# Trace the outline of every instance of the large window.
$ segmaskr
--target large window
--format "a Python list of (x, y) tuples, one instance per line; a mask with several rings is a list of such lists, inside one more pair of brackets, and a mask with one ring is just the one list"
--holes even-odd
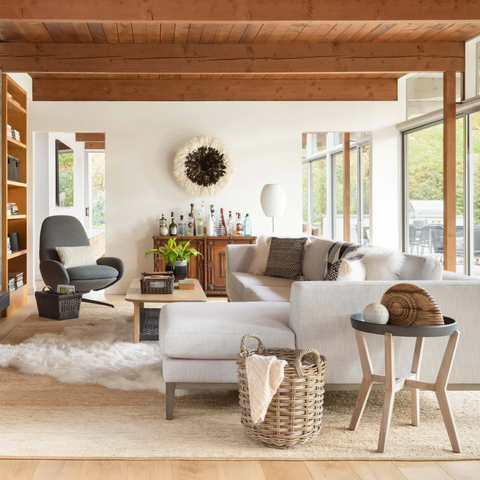
[[(443, 206), (444, 202), (443, 181), (443, 123), (438, 123), (415, 130), (404, 132), (404, 155), (406, 185), (405, 224), (405, 251), (422, 255), (431, 255), (443, 262)], [(456, 122), (456, 272), (480, 276), (480, 112), (460, 114)]]
[(344, 207), (343, 202), (345, 184), (350, 188), (350, 238), (351, 242), (365, 243), (369, 242), (370, 182), (370, 136), (368, 132), (356, 132), (350, 134), (350, 179), (344, 179), (343, 142), (343, 133), (337, 132), (329, 133), (311, 133), (303, 135), (303, 164), (302, 168), (303, 180), (302, 190), (303, 198), (303, 222), (311, 224), (315, 228), (319, 228), (321, 238), (344, 239)]

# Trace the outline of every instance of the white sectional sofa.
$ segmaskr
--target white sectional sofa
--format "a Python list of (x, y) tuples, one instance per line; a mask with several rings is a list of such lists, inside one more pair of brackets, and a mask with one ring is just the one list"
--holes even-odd
[[(391, 281), (335, 282), (322, 281), (325, 261), (330, 242), (315, 237), (306, 252), (304, 266), (305, 281), (296, 281), (251, 274), (248, 270), (255, 254), (255, 245), (227, 245), (227, 292), (231, 303), (215, 302), (198, 305), (182, 304), (169, 304), (162, 308), (160, 322), (160, 344), (163, 357), (163, 373), (167, 388), (167, 418), (172, 418), (175, 388), (237, 383), (236, 358), (242, 336), (248, 333), (258, 333), (267, 346), (306, 348), (314, 348), (327, 358), (326, 384), (329, 389), (357, 388), (362, 378), (354, 332), (350, 324), (350, 314), (362, 312), (366, 305), (380, 300), (382, 295), (390, 286), (403, 281), (411, 281), (425, 288), (437, 301), (444, 315), (456, 319), (461, 336), (450, 380), (451, 388), (480, 389), (480, 281), (473, 278), (442, 271), (441, 265), (431, 258), (407, 255), (398, 280)], [(445, 349), (447, 338), (433, 338), (426, 341), (421, 379), (429, 382), (434, 380)], [(395, 338), (397, 375), (402, 376), (410, 371), (413, 353), (414, 338)], [(384, 359), (383, 337), (370, 335), (369, 342), (372, 362), (377, 371), (382, 372)]]

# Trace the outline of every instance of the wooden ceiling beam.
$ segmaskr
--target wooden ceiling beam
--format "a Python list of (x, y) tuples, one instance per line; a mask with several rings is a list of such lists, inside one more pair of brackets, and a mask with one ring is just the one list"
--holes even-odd
[(194, 80), (82, 80), (60, 79), (33, 79), (33, 101), (40, 101), (346, 101), (397, 101), (397, 79), (345, 79), (337, 78), (335, 79), (298, 80), (208, 80), (204, 79)]
[(98, 141), (100, 142), (85, 142), (85, 149), (88, 150), (101, 150), (105, 149), (105, 144), (104, 140), (103, 142)]
[(301, 22), (376, 21), (469, 21), (480, 20), (480, 10), (478, 0), (391, 0), (343, 0), (339, 2), (332, 2), (325, 0), (294, 1), (290, 0), (237, 0), (233, 1), (217, 0), (141, 0), (105, 1), (85, 0), (75, 2), (62, 0), (0, 0), (0, 19), (21, 22), (149, 22), (220, 23), (297, 21)]
[(90, 133), (78, 132), (80, 133), (76, 133), (76, 141), (79, 142), (105, 142), (105, 133)]
[(6, 73), (22, 72), (33, 73), (133, 73), (152, 74), (156, 73), (177, 74), (220, 74), (266, 73), (277, 74), (302, 73), (391, 73), (465, 71), (464, 42), (446, 43), (378, 43), (270, 44), (235, 45), (177, 44), (156, 45), (150, 44), (56, 44), (0, 43), (0, 69)]

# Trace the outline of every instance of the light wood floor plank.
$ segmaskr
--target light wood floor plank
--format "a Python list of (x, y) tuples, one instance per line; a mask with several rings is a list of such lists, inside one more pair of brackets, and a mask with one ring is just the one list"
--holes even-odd
[(266, 478), (261, 465), (259, 461), (219, 461), (217, 464), (220, 480), (266, 480)]
[(82, 461), (81, 469), (74, 478), (74, 480), (126, 480), (127, 476), (127, 467), (128, 461), (115, 460), (111, 461), (105, 460), (100, 461)]
[(167, 460), (165, 461), (158, 460), (160, 461), (129, 461), (127, 465), (127, 480), (173, 480), (173, 471), (172, 462)]
[(480, 479), (480, 461), (438, 461), (438, 465), (446, 471), (455, 480), (476, 480)]
[(220, 480), (219, 472), (216, 461), (172, 461), (174, 480)]
[(82, 468), (82, 461), (54, 460), (41, 460), (31, 480), (54, 480), (58, 479), (67, 480), (73, 480), (79, 476)]
[(452, 477), (444, 470), (440, 466), (433, 462), (393, 462), (395, 466), (399, 469), (408, 480), (423, 480), (431, 478), (437, 480), (452, 480)]
[(361, 480), (406, 480), (406, 478), (391, 461), (349, 461), (350, 464)]
[(39, 460), (0, 460), (0, 480), (31, 480), (39, 464)]
[(267, 480), (314, 480), (304, 462), (296, 461), (262, 461), (261, 465)]
[(304, 462), (308, 469), (314, 480), (360, 480), (360, 477), (355, 472), (350, 464), (346, 461), (313, 461), (311, 462)]

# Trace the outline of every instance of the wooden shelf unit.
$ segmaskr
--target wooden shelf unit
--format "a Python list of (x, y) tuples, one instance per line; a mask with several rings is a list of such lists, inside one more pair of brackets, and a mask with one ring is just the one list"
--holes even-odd
[[(28, 166), (27, 151), (27, 93), (6, 74), (2, 74), (2, 190), (2, 290), (8, 290), (8, 272), (23, 272), (24, 286), (10, 293), (10, 306), (3, 313), (3, 317), (8, 315), (26, 303), (28, 289), (27, 266), (28, 253), (27, 246), (28, 231), (27, 220), (27, 200), (28, 196), (27, 179)], [(8, 179), (8, 154), (20, 159), (20, 182), (14, 181)], [(7, 255), (7, 247), (8, 233), (19, 233), (19, 244), (20, 250)], [(7, 214), (7, 203), (16, 203), (19, 209), (19, 215), (11, 216)], [(7, 136), (7, 124), (19, 132), (21, 141), (15, 140)], [(8, 95), (12, 95), (13, 101)]]

